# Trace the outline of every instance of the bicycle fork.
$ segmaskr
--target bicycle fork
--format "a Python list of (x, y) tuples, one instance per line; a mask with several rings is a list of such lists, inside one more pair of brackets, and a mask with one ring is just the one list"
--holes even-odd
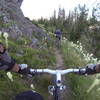
[[(61, 94), (66, 88), (66, 86), (64, 85), (62, 85), (61, 76), (62, 75), (58, 72), (57, 71), (56, 77), (55, 81), (56, 80), (54, 84), (55, 85), (50, 85), (48, 86), (48, 90), (51, 95), (54, 95), (54, 91), (58, 92), (59, 90)], [(56, 89), (57, 89), (57, 90), (56, 91)]]
[[(53, 95), (56, 88), (54, 85), (49, 85), (48, 88), (49, 93), (52, 95)], [(64, 85), (60, 85), (62, 86), (58, 87), (59, 91), (62, 93), (66, 88), (66, 86)]]

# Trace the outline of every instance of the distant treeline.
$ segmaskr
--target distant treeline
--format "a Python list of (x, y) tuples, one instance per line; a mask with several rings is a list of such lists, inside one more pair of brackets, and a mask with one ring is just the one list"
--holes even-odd
[(69, 13), (67, 16), (65, 13), (65, 9), (63, 8), (59, 8), (58, 12), (54, 11), (53, 17), (52, 15), (50, 19), (46, 19), (42, 18), (37, 21), (33, 20), (34, 25), (35, 24), (39, 23), (40, 24), (44, 24), (44, 25), (48, 32), (49, 31), (54, 32), (56, 28), (60, 28), (62, 32), (62, 36), (65, 37), (71, 41), (75, 42), (79, 41), (82, 42), (83, 45), (89, 52), (94, 54), (94, 56), (99, 57), (100, 57), (100, 43), (99, 45), (100, 41), (100, 5), (99, 3), (92, 9), (92, 13), (90, 17), (89, 13), (89, 9), (85, 6), (87, 5), (82, 6), (78, 5), (78, 7), (76, 7), (75, 6), (74, 11), (69, 11)]

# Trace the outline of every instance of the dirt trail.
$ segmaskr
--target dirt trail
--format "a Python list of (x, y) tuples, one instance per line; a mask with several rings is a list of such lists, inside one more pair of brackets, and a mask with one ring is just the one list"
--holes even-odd
[(64, 65), (62, 56), (59, 50), (55, 49), (55, 53), (56, 61), (56, 68), (58, 69), (62, 69)]
[[(62, 69), (60, 70), (64, 69), (64, 64), (63, 57), (60, 51), (60, 49), (59, 51), (56, 47), (55, 49), (55, 53), (56, 61), (56, 69)], [(68, 83), (68, 79), (67, 81), (66, 79), (63, 75), (62, 81), (63, 79), (63, 85), (66, 85), (66, 88), (64, 92), (63, 90), (62, 99), (63, 100), (71, 100), (70, 96), (71, 98), (71, 91), (70, 87)], [(50, 96), (48, 100), (52, 100), (54, 99)]]
[[(63, 90), (62, 99), (63, 100), (71, 100), (71, 91), (70, 87), (68, 83), (68, 79), (66, 80), (65, 76), (62, 77), (63, 83), (63, 85), (66, 85), (66, 88), (64, 92)], [(56, 49), (55, 53), (56, 59), (56, 69), (64, 69), (64, 64), (63, 57), (60, 51), (61, 50)]]

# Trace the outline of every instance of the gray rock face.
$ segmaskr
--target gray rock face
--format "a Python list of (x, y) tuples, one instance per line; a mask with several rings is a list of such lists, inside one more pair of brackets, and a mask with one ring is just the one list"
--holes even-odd
[(21, 7), (21, 5), (23, 1), (24, 0), (18, 0), (19, 7), (20, 5)]
[(32, 32), (38, 32), (42, 31), (42, 30), (38, 28), (34, 25), (31, 23), (31, 21), (25, 18), (20, 8), (21, 5), (23, 0), (0, 0), (0, 31), (5, 32), (5, 31), (9, 33), (7, 34), (11, 35), (9, 36), (15, 39), (18, 37), (22, 36), (24, 35), (29, 37), (30, 39), (32, 36)]

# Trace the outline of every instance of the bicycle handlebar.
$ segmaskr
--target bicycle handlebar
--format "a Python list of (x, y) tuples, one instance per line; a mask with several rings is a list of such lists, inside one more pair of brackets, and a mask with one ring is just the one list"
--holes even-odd
[(55, 75), (59, 73), (61, 75), (67, 74), (70, 73), (81, 73), (79, 72), (85, 73), (86, 71), (86, 69), (84, 68), (82, 69), (68, 69), (62, 70), (58, 70), (44, 69), (30, 69), (30, 72), (33, 74), (43, 73), (47, 73), (50, 74)]
[(62, 70), (58, 70), (44, 69), (30, 69), (31, 76), (32, 75), (34, 75), (40, 73), (47, 73), (52, 75), (56, 75), (56, 82), (57, 86), (61, 86), (61, 76), (65, 74), (72, 73), (77, 73), (81, 75), (84, 75), (86, 71), (86, 69), (82, 68), (84, 69), (70, 69)]

